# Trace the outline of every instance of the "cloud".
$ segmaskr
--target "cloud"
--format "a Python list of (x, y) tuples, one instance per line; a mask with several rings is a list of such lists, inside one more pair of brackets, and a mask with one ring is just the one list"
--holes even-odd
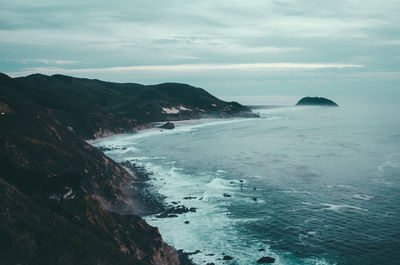
[(69, 60), (60, 60), (42, 59), (20, 59), (16, 60), (16, 62), (24, 64), (28, 64), (36, 63), (50, 65), (66, 65), (75, 64), (79, 63), (79, 61)]
[(400, 45), (400, 40), (396, 39), (397, 40), (378, 40), (374, 42), (373, 43), (377, 45), (388, 46), (396, 45)]
[(335, 68), (339, 69), (344, 68), (360, 68), (364, 67), (363, 65), (355, 64), (325, 63), (295, 63), (280, 62), (276, 63), (259, 63), (213, 64), (189, 64), (167, 65), (153, 65), (131, 66), (125, 66), (101, 68), (91, 68), (71, 69), (47, 67), (29, 68), (19, 72), (7, 73), (12, 76), (20, 76), (34, 73), (53, 74), (98, 73), (123, 72), (187, 72), (210, 71), (226, 70), (233, 71), (255, 71), (288, 70), (307, 70), (330, 69)]
[[(235, 72), (235, 82), (243, 84), (253, 82), (255, 78), (279, 79), (276, 84), (280, 86), (284, 70), (290, 72), (289, 78), (297, 74), (307, 78), (315, 78), (319, 72), (327, 76), (327, 80), (337, 79), (335, 71), (343, 73), (365, 72), (400, 71), (400, 58), (397, 54), (400, 32), (400, 17), (398, 0), (343, 0), (331, 1), (309, 0), (271, 0), (233, 1), (156, 0), (152, 1), (120, 0), (112, 2), (104, 0), (71, 1), (63, 0), (0, 0), (0, 71), (10, 73), (15, 76), (38, 72), (50, 74), (60, 73), (111, 79), (115, 81), (132, 79), (148, 82), (176, 79), (191, 83), (213, 81), (219, 88)], [(233, 84), (228, 84), (226, 90), (230, 90)], [(366, 81), (359, 75), (361, 83)], [(311, 87), (315, 83), (307, 82)]]

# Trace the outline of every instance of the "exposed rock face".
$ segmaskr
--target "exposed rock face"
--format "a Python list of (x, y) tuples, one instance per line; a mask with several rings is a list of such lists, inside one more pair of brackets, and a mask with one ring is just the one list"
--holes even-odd
[(2, 241), (0, 250), (2, 257), (2, 264), (122, 264), (179, 264), (178, 257), (174, 249), (164, 243), (157, 229), (148, 225), (144, 220), (137, 216), (127, 215), (121, 215), (107, 211), (94, 199), (87, 195), (80, 195), (70, 200), (65, 200), (59, 203), (50, 201), (46, 203), (42, 201), (26, 195), (10, 184), (0, 178), (0, 229)]
[(175, 127), (174, 123), (168, 122), (166, 123), (161, 126), (160, 127), (160, 128), (165, 129), (174, 129)]
[(321, 97), (305, 97), (301, 99), (296, 105), (312, 105), (329, 106), (338, 106), (337, 104), (329, 99)]
[[(125, 193), (124, 183), (137, 179), (134, 171), (131, 175), (125, 169), (83, 140), (79, 134), (79, 126), (71, 126), (67, 122), (72, 114), (63, 112), (59, 116), (55, 111), (20, 92), (38, 89), (4, 75), (0, 75), (0, 105), (7, 113), (0, 116), (0, 250), (2, 264), (114, 264), (179, 264), (177, 252), (163, 241), (158, 229), (150, 226), (139, 216), (120, 214), (136, 212), (137, 204)], [(97, 130), (96, 123), (89, 124), (92, 128), (86, 132)], [(85, 121), (79, 118), (71, 117), (77, 121)], [(48, 95), (36, 95), (43, 98)]]

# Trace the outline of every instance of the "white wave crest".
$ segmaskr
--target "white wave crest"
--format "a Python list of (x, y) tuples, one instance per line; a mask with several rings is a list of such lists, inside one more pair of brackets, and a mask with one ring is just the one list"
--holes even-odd
[(374, 197), (369, 195), (363, 194), (356, 194), (352, 196), (352, 198), (360, 200), (364, 200), (367, 201), (373, 198)]

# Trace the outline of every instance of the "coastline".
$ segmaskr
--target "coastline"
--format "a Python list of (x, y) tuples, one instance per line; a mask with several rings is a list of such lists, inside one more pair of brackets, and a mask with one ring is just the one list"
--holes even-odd
[(183, 131), (188, 130), (195, 129), (198, 127), (218, 125), (219, 124), (237, 122), (242, 121), (259, 119), (259, 117), (253, 117), (246, 118), (240, 117), (218, 118), (205, 118), (193, 119), (175, 120), (168, 121), (175, 124), (175, 129), (163, 129), (158, 127), (168, 122), (167, 121), (151, 122), (145, 125), (134, 128), (134, 131), (130, 132), (118, 133), (114, 133), (107, 135), (99, 136), (93, 139), (84, 140), (90, 144), (96, 146), (96, 143), (104, 141), (106, 139), (112, 139), (113, 137), (130, 136), (133, 138), (140, 138), (163, 133), (178, 133), (183, 130)]
[[(181, 227), (186, 234), (190, 234), (192, 225), (188, 225), (190, 219), (190, 224), (198, 225), (196, 219), (206, 216), (205, 205), (207, 198), (203, 199), (199, 194), (191, 193), (191, 189), (177, 193), (171, 197), (165, 194), (165, 190), (161, 191), (164, 181), (168, 181), (163, 166), (156, 161), (148, 162), (156, 157), (150, 157), (131, 155), (126, 156), (122, 154), (132, 151), (135, 153), (135, 141), (147, 141), (147, 137), (176, 134), (192, 134), (198, 129), (213, 126), (259, 120), (274, 120), (282, 118), (277, 112), (308, 109), (317, 107), (301, 107), (282, 105), (265, 108), (253, 108), (259, 111), (260, 118), (241, 118), (201, 119), (174, 121), (176, 127), (171, 130), (157, 128), (165, 122), (150, 123), (149, 129), (141, 130), (133, 134), (118, 134), (89, 141), (97, 148), (103, 149), (106, 155), (112, 157), (117, 163), (132, 162), (134, 167), (145, 168), (146, 178), (140, 185), (147, 185), (146, 194), (135, 194), (139, 200), (152, 200), (150, 204), (162, 207), (152, 207), (145, 213), (139, 213), (153, 226), (162, 228), (161, 233), (167, 240), (168, 244), (177, 249), (179, 256), (187, 262), (181, 264), (201, 264), (203, 259), (212, 264), (217, 258), (222, 260), (225, 255), (235, 257), (235, 251), (229, 250), (218, 252), (193, 244), (186, 249), (184, 243), (175, 244), (177, 239), (171, 240), (171, 234), (168, 230), (175, 231)], [(251, 189), (255, 187), (247, 187), (246, 182), (240, 179), (225, 181), (227, 171), (217, 170), (215, 179), (206, 185), (214, 190), (213, 198), (228, 197), (230, 189)], [(269, 250), (269, 246), (264, 244), (256, 244), (251, 251), (280, 260), (278, 256)], [(223, 219), (214, 224), (217, 230), (221, 224), (232, 222), (229, 218), (230, 212), (214, 212), (218, 217)], [(185, 190), (185, 184), (181, 186), (181, 181), (172, 180), (169, 191), (170, 193), (172, 184), (175, 190)], [(185, 174), (178, 178), (186, 183)], [(114, 157), (117, 152), (122, 160)], [(195, 186), (197, 182), (187, 184)], [(158, 177), (153, 176), (153, 172), (159, 175)], [(180, 174), (179, 167), (175, 173)], [(141, 166), (147, 163), (147, 167)], [(262, 253), (259, 249), (265, 249)], [(135, 190), (144, 190), (139, 188)]]
[[(55, 264), (60, 255), (68, 255), (73, 265), (83, 258), (78, 253), (82, 244), (88, 249), (95, 252), (107, 245), (115, 250), (115, 255), (108, 257), (109, 264), (116, 264), (123, 259), (136, 260), (138, 264), (178, 264), (178, 253), (163, 241), (158, 230), (139, 217), (130, 214), (146, 215), (162, 211), (168, 216), (191, 210), (184, 207), (166, 208), (161, 205), (162, 197), (154, 198), (155, 194), (147, 183), (152, 174), (135, 165), (119, 163), (105, 155), (106, 151), (92, 147), (96, 140), (88, 141), (84, 139), (107, 139), (102, 136), (121, 137), (120, 133), (132, 133), (136, 137), (144, 137), (148, 135), (162, 133), (169, 134), (204, 126), (204, 120), (213, 123), (236, 122), (239, 117), (245, 120), (259, 116), (237, 102), (224, 102), (202, 89), (185, 84), (167, 83), (157, 85), (123, 84), (59, 75), (49, 76), (38, 74), (15, 79), (0, 73), (1, 91), (5, 97), (0, 98), (1, 118), (0, 151), (3, 187), (11, 186), (21, 191), (22, 205), (28, 207), (33, 200), (36, 204), (33, 213), (41, 217), (37, 219), (38, 230), (19, 226), (17, 222), (1, 220), (8, 230), (17, 232), (9, 235), (11, 239), (20, 240), (25, 234), (29, 235), (28, 243), (38, 246), (33, 252), (25, 253), (25, 245), (15, 249), (10, 244), (14, 254), (6, 259), (6, 264), (13, 264), (14, 257), (27, 254), (26, 259), (30, 261), (45, 250), (54, 250), (42, 264)], [(44, 213), (49, 213), (55, 218), (60, 218), (69, 229), (82, 229), (94, 239), (89, 241), (87, 237), (76, 239), (71, 233), (64, 236), (73, 243), (77, 239), (80, 244), (58, 245), (50, 244), (51, 240), (57, 240), (59, 233), (55, 226), (51, 228), (46, 242), (41, 242), (41, 232), (48, 228)], [(171, 131), (154, 128), (160, 124), (153, 121), (171, 121), (177, 123), (177, 128)], [(26, 211), (17, 211), (15, 220), (28, 219)], [(89, 260), (103, 260), (104, 256), (82, 255)], [(10, 208), (14, 208), (18, 201), (9, 198)], [(186, 92), (176, 98), (178, 91)], [(1, 212), (6, 212), (7, 208), (1, 207)], [(3, 198), (7, 197), (7, 193), (2, 193)], [(217, 119), (197, 119), (201, 117)]]
[[(191, 132), (200, 128), (212, 126), (257, 120), (267, 118), (265, 117), (258, 117), (254, 118), (246, 117), (231, 117), (227, 118), (210, 118), (188, 119), (173, 121), (175, 129), (164, 129), (159, 127), (167, 122), (163, 121), (149, 123), (134, 129), (133, 133), (118, 133), (96, 138), (97, 139), (86, 140), (86, 142), (94, 147), (105, 155), (109, 157), (109, 152), (125, 152), (129, 151), (123, 145), (132, 141), (138, 139), (165, 134), (175, 134)], [(135, 202), (139, 202), (132, 213), (132, 208), (123, 213), (130, 214), (136, 214), (140, 216), (148, 216), (170, 211), (169, 214), (183, 213), (189, 211), (184, 205), (182, 209), (174, 210), (174, 205), (166, 205), (165, 202), (166, 197), (161, 195), (150, 182), (151, 178), (154, 173), (146, 169), (138, 163), (133, 162), (126, 159), (120, 161), (110, 158), (120, 165), (131, 175), (137, 177), (120, 184), (125, 187), (125, 191), (129, 197)], [(259, 105), (255, 106), (246, 106), (254, 110), (260, 110), (259, 114), (272, 114), (281, 110), (285, 110), (288, 108), (299, 108), (295, 106), (279, 105)], [(117, 139), (122, 145), (108, 144), (106, 142), (115, 142)], [(266, 119), (275, 119), (274, 115)]]
[[(249, 185), (245, 179), (229, 179), (227, 171), (223, 171), (224, 168), (217, 168), (215, 175), (211, 175), (206, 186), (211, 191), (203, 200), (202, 195), (187, 187), (198, 184), (197, 178), (184, 180), (186, 173), (182, 172), (178, 165), (170, 165), (177, 170), (169, 173), (163, 170), (163, 164), (158, 164), (158, 159), (152, 161), (153, 157), (139, 157), (139, 161), (146, 163), (146, 158), (150, 163), (149, 169), (161, 173), (159, 180), (153, 180), (152, 176), (145, 181), (149, 183), (162, 184), (168, 181), (168, 174), (174, 174), (167, 190), (163, 189), (162, 194), (171, 194), (173, 185), (177, 193), (170, 196), (164, 197), (164, 208), (159, 212), (145, 216), (147, 222), (154, 226), (159, 227), (162, 234), (169, 244), (178, 250), (185, 249), (188, 260), (193, 258), (194, 262), (181, 264), (202, 264), (202, 261), (219, 264), (218, 260), (223, 261), (224, 255), (235, 259), (239, 256), (238, 249), (233, 249), (227, 245), (222, 249), (207, 248), (202, 244), (197, 245), (200, 241), (196, 238), (185, 248), (188, 238), (182, 240), (185, 234), (190, 235), (194, 228), (209, 218), (211, 222), (204, 229), (211, 233), (216, 230), (223, 230), (223, 226), (236, 221), (231, 218), (231, 213), (224, 208), (219, 210), (215, 209), (210, 211), (204, 204), (216, 199), (228, 204), (236, 197), (231, 195), (236, 190), (248, 190), (250, 195), (254, 187)], [(151, 142), (147, 137), (163, 135), (184, 132), (190, 142), (193, 130), (209, 126), (248, 121), (253, 119), (221, 119), (214, 120), (204, 119), (180, 122), (176, 129), (170, 130), (162, 130), (157, 128), (143, 131), (133, 135), (117, 135), (96, 140), (96, 145), (100, 146), (105, 142), (109, 142), (103, 147), (109, 147), (114, 145), (116, 153), (125, 151), (117, 148), (124, 147), (124, 143), (129, 143), (128, 149), (134, 147), (137, 141), (147, 141), (153, 144), (161, 141)], [(273, 257), (279, 263), (280, 258), (275, 252), (271, 251), (267, 242), (261, 242), (251, 246), (249, 250), (255, 255), (254, 262), (261, 256)], [(261, 119), (268, 123), (268, 120), (280, 119), (282, 115), (276, 115), (277, 107), (267, 111)], [(229, 242), (229, 238), (236, 238), (236, 234), (232, 230), (224, 235), (217, 235), (223, 242)], [(288, 108), (280, 108), (285, 111), (298, 110), (304, 109), (292, 106)], [(127, 157), (127, 160), (135, 160), (136, 154), (129, 154), (121, 157)], [(249, 194), (249, 203), (262, 204), (262, 200), (255, 201)], [(180, 213), (174, 212), (176, 206), (180, 206)], [(176, 134), (174, 143), (178, 143), (179, 135)], [(155, 215), (166, 213), (161, 219)], [(182, 231), (181, 235), (172, 235), (178, 231)], [(194, 213), (190, 212), (191, 207), (196, 208)], [(241, 124), (233, 127), (246, 127)], [(125, 161), (116, 159), (117, 162)], [(138, 156), (146, 154), (142, 152)], [(158, 193), (156, 188), (152, 190)], [(158, 137), (165, 140), (168, 138)], [(170, 170), (169, 166), (164, 169)], [(175, 173), (179, 175), (177, 179)], [(190, 224), (185, 222), (190, 220)], [(114, 151), (110, 150), (105, 153), (110, 152)], [(169, 160), (168, 163), (174, 160)]]
[[(318, 106), (307, 106), (285, 105), (246, 105), (247, 108), (251, 109), (255, 116), (249, 117), (238, 116), (226, 117), (202, 117), (194, 119), (168, 120), (163, 121), (151, 122), (134, 127), (133, 129), (127, 132), (121, 132), (106, 134), (105, 135), (99, 134), (92, 139), (84, 140), (90, 144), (96, 146), (96, 143), (104, 141), (106, 139), (112, 139), (113, 137), (130, 136), (133, 138), (138, 138), (150, 136), (155, 134), (168, 133), (179, 133), (180, 130), (187, 131), (198, 127), (218, 125), (219, 124), (253, 120), (264, 119), (263, 115), (268, 114), (272, 114), (278, 112), (292, 109), (294, 110), (303, 109), (318, 108)], [(166, 129), (158, 128), (165, 123), (170, 122), (174, 123), (175, 127), (174, 129)]]
[[(0, 181), (2, 202), (8, 202), (0, 207), (0, 224), (6, 229), (9, 239), (5, 247), (10, 250), (2, 252), (5, 264), (13, 264), (24, 261), (36, 264), (39, 258), (42, 264), (57, 264), (61, 256), (69, 257), (65, 264), (96, 264), (104, 262), (108, 264), (179, 264), (177, 251), (164, 242), (158, 230), (140, 217), (131, 214), (135, 212), (148, 214), (162, 207), (149, 197), (154, 193), (147, 192), (146, 180), (148, 174), (137, 168), (130, 168), (134, 174), (129, 174), (126, 169), (84, 140), (145, 129), (154, 121), (171, 121), (213, 116), (223, 118), (236, 116), (249, 117), (255, 116), (250, 110), (236, 102), (225, 102), (213, 96), (203, 89), (180, 83), (165, 83), (156, 85), (124, 84), (60, 75), (51, 76), (36, 74), (25, 77), (13, 78), (0, 73), (0, 113), (0, 167), (2, 174)], [(56, 228), (62, 224), (71, 231), (84, 231), (83, 235), (77, 236), (72, 233), (64, 233)], [(53, 244), (62, 236), (70, 244)], [(126, 183), (134, 184), (130, 194), (126, 193)], [(7, 192), (10, 188), (19, 192), (14, 193), (20, 200), (16, 199)], [(49, 227), (48, 221), (53, 219), (62, 222)], [(19, 225), (20, 220), (26, 220), (27, 226)], [(37, 246), (31, 251), (27, 252), (28, 246)], [(101, 249), (108, 249), (109, 256)], [(27, 243), (15, 245), (17, 241)], [(8, 209), (16, 209), (11, 214)], [(25, 208), (33, 209), (29, 213)], [(43, 234), (47, 235), (43, 242)]]
[[(128, 159), (122, 160), (117, 160), (109, 156), (109, 152), (121, 152), (130, 151), (120, 145), (108, 145), (107, 142), (113, 142), (119, 140), (125, 142), (129, 142), (133, 140), (163, 134), (176, 134), (188, 132), (204, 127), (240, 122), (251, 121), (259, 118), (239, 118), (211, 118), (187, 120), (175, 121), (176, 128), (170, 130), (158, 128), (165, 122), (159, 122), (151, 123), (144, 129), (138, 130), (134, 133), (123, 133), (106, 136), (91, 140), (86, 140), (86, 142), (123, 167), (133, 178), (129, 179), (125, 179), (121, 185), (129, 198), (134, 202), (140, 201), (138, 206), (135, 202), (135, 208), (130, 207), (127, 211), (121, 211), (125, 214), (135, 214), (141, 216), (146, 216), (158, 214), (164, 211), (171, 211), (171, 205), (165, 205), (164, 201), (165, 197), (158, 193), (150, 182), (151, 177), (154, 173), (146, 169), (138, 163), (133, 162)], [(182, 209), (177, 211), (182, 212)], [(188, 211), (183, 209), (183, 212)]]
[[(183, 201), (175, 202), (166, 202), (167, 197), (158, 192), (156, 185), (151, 180), (154, 173), (146, 169), (140, 164), (128, 160), (122, 161), (114, 160), (120, 165), (128, 171), (128, 173), (135, 175), (137, 179), (126, 182), (121, 185), (125, 187), (126, 194), (136, 203), (135, 212), (127, 212), (123, 214), (134, 214), (142, 217), (161, 218), (173, 218), (189, 212), (196, 212), (197, 209), (186, 205)], [(124, 151), (123, 146), (111, 146), (103, 143), (125, 138), (123, 141), (129, 141), (142, 138), (149, 137), (156, 135), (189, 132), (204, 127), (255, 120), (260, 118), (209, 118), (188, 120), (174, 121), (176, 128), (169, 130), (158, 128), (166, 122), (158, 122), (152, 123), (144, 129), (131, 134), (127, 133), (112, 135), (91, 140), (86, 141), (109, 157), (108, 153), (114, 151), (119, 152)], [(185, 252), (185, 250), (176, 248), (173, 244), (168, 243), (176, 249), (182, 265), (196, 265), (190, 257), (201, 252), (200, 250), (190, 251)]]

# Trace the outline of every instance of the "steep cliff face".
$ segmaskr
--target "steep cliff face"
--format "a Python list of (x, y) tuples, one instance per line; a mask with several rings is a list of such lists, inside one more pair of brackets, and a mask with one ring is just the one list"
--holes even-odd
[(0, 123), (0, 238), (0, 246), (1, 264), (179, 264), (178, 256), (175, 250), (164, 242), (157, 228), (152, 227), (138, 216), (117, 214), (135, 212), (138, 206), (126, 193), (123, 187), (128, 182), (136, 179), (135, 172), (130, 173), (99, 151), (87, 143), (75, 132), (56, 119), (51, 110), (40, 105), (18, 92), (15, 88), (23, 85), (19, 82), (2, 75), (0, 79), (0, 104), (1, 108)]
[(0, 235), (2, 239), (0, 243), (1, 264), (109, 264), (180, 264), (174, 249), (164, 243), (157, 229), (150, 226), (138, 216), (121, 215), (106, 211), (99, 203), (88, 195), (77, 196), (73, 198), (66, 198), (62, 202), (50, 201), (46, 203), (23, 193), (19, 189), (0, 178)]

